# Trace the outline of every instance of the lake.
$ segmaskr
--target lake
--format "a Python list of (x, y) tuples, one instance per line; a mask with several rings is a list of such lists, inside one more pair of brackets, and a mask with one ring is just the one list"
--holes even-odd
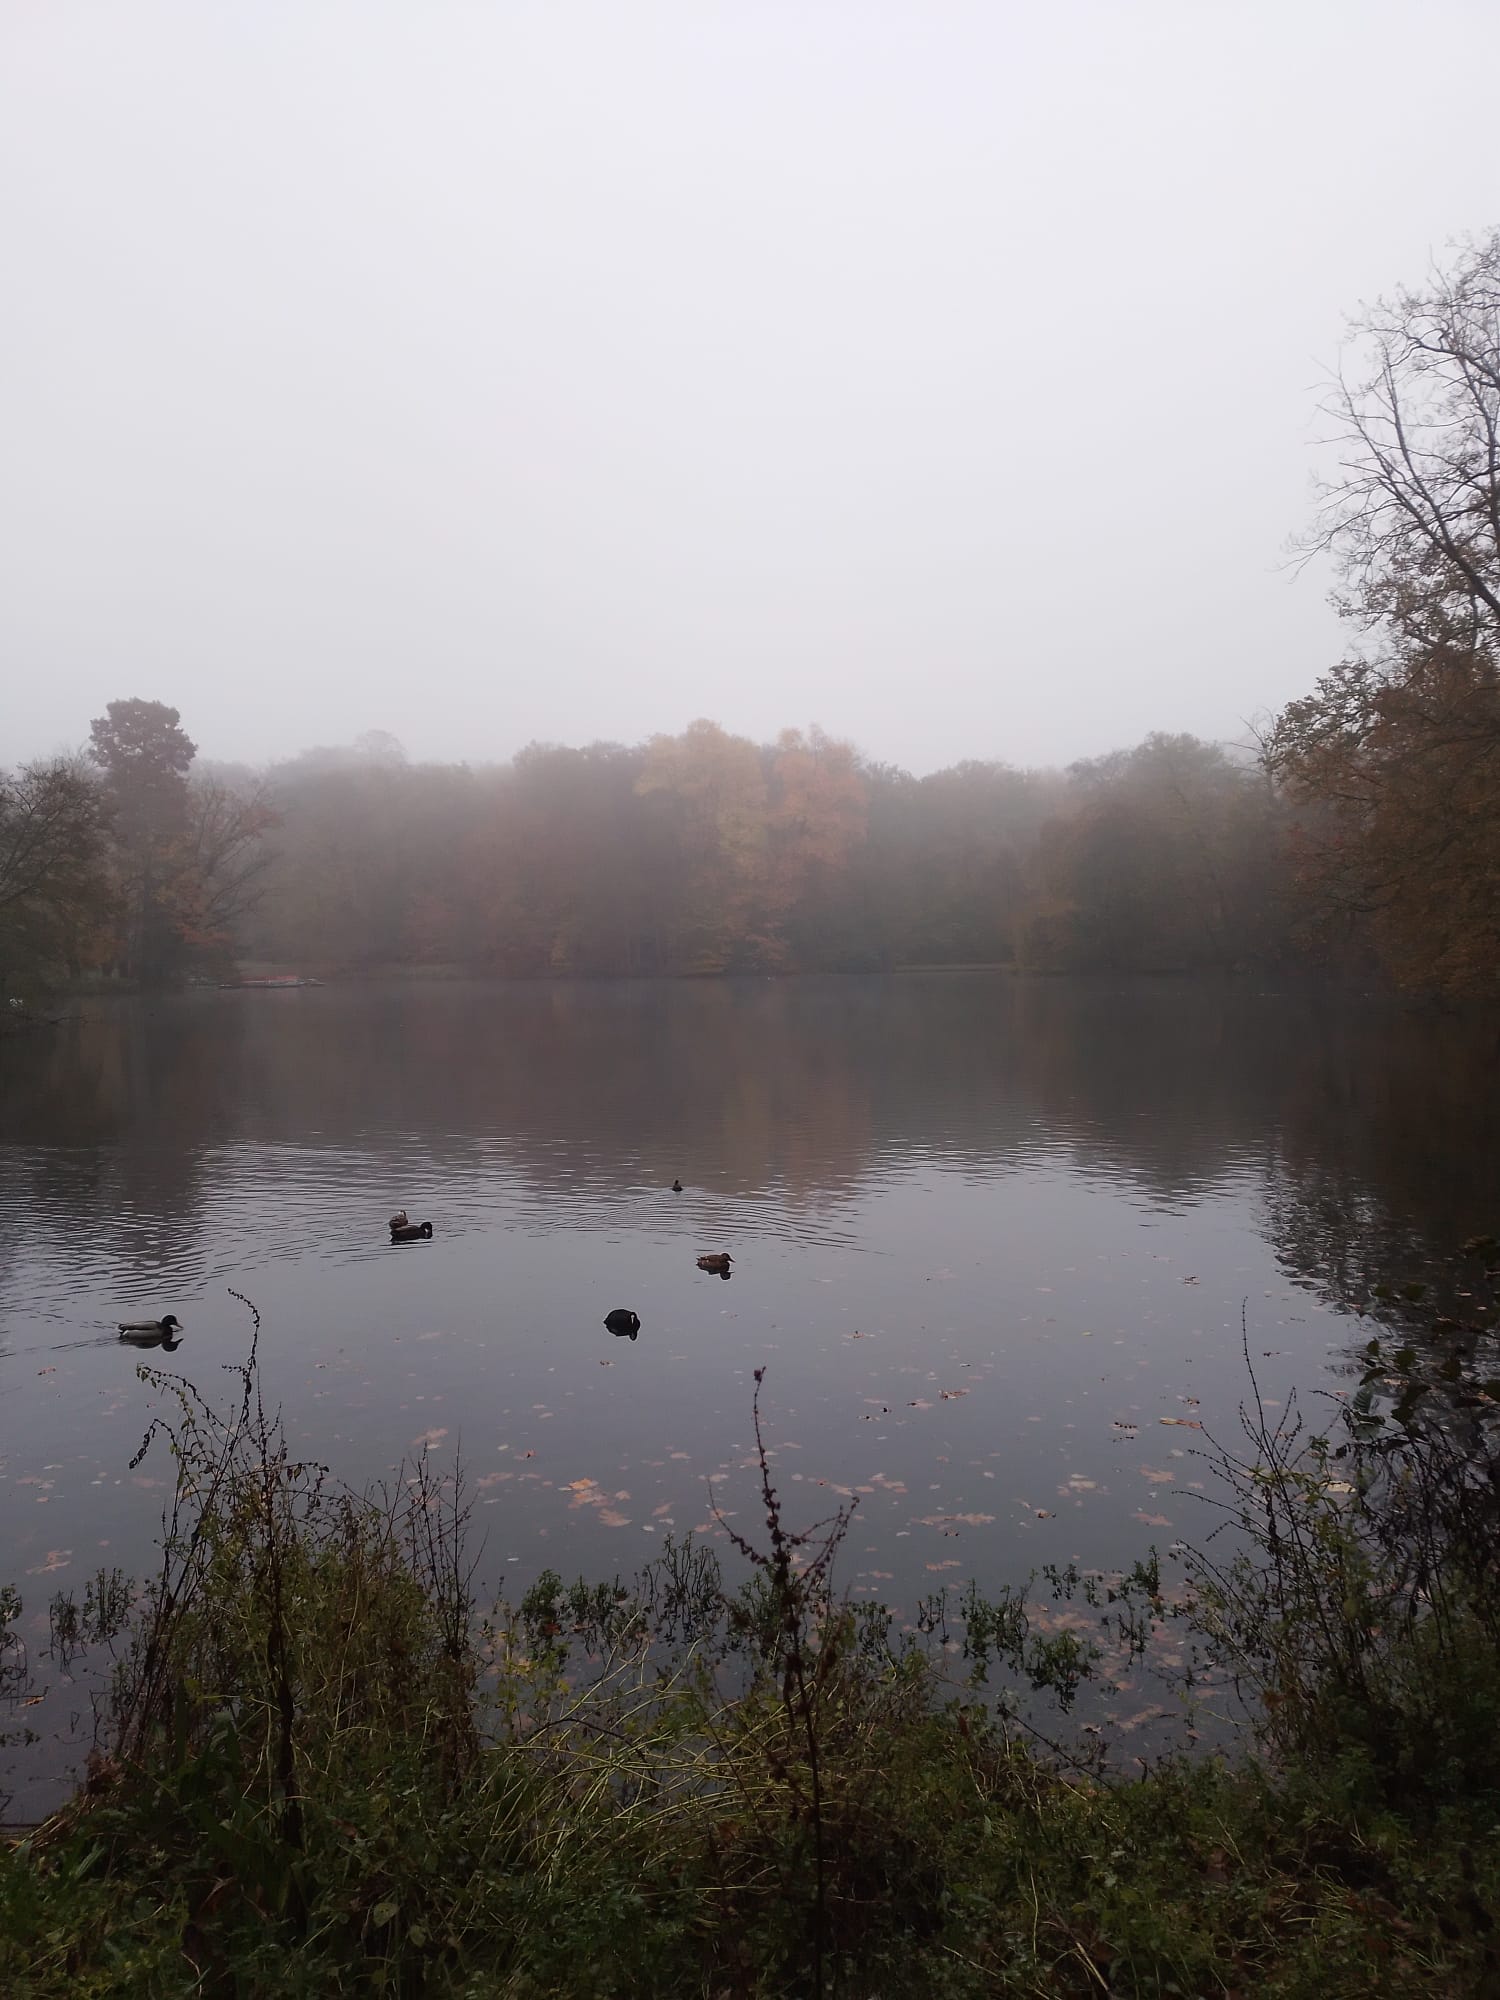
[[(1208, 1530), (1198, 1424), (1229, 1437), (1248, 1384), (1240, 1326), (1270, 1404), (1346, 1383), (1363, 1326), (1350, 1301), (1500, 1218), (1494, 1029), (1269, 982), (1030, 981), (971, 972), (701, 983), (397, 984), (82, 1003), (75, 1020), (0, 1043), (0, 1580), (18, 1584), (43, 1701), (28, 1715), (43, 1741), (10, 1767), (16, 1817), (45, 1809), (89, 1733), (88, 1700), (46, 1659), (48, 1598), (105, 1565), (149, 1569), (171, 1462), (161, 1445), (129, 1464), (164, 1396), (135, 1372), (144, 1359), (222, 1399), (249, 1337), (241, 1290), (260, 1308), (262, 1381), (296, 1448), (354, 1483), (392, 1473), (415, 1451), (467, 1466), (488, 1582), (517, 1592), (545, 1566), (595, 1577), (632, 1573), (668, 1529), (717, 1532), (708, 1495), (752, 1534), (762, 1526), (750, 1453), (753, 1371), (765, 1365), (764, 1411), (781, 1489), (799, 1523), (858, 1498), (841, 1572), (850, 1590), (900, 1606), (968, 1576), (998, 1584), (1047, 1560), (1110, 1568)], [(176, 1353), (139, 1355), (116, 1340), (114, 1321), (169, 1311), (187, 1328)], [(398, 1205), (433, 1225), (432, 1241), (391, 1246), (385, 1219)], [(612, 1338), (601, 1322), (618, 1305), (640, 1313), (639, 1340)], [(699, 1252), (734, 1256), (729, 1283), (696, 1269)]]

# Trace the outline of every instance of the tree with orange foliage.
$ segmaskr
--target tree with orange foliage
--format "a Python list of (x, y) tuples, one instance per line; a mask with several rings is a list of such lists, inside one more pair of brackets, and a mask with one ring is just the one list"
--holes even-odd
[(759, 750), (748, 739), (732, 736), (712, 721), (698, 720), (677, 737), (657, 736), (649, 741), (635, 791), (653, 803), (654, 816), (669, 836), (677, 892), (663, 928), (668, 968), (701, 973), (720, 972), (757, 955), (748, 949), (764, 879), (767, 843), (765, 771)]
[(782, 732), (770, 754), (766, 800), (764, 878), (759, 899), (758, 933), (752, 941), (763, 963), (778, 968), (816, 956), (820, 931), (826, 930), (845, 887), (850, 857), (865, 835), (868, 797), (854, 749), (815, 726), (807, 735), (793, 728)]

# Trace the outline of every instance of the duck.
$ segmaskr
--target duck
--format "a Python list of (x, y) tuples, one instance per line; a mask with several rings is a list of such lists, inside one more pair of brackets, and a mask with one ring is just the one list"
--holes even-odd
[(671, 1191), (679, 1194), (684, 1191), (680, 1178), (675, 1178), (671, 1186)]
[(117, 1323), (120, 1341), (144, 1347), (160, 1346), (171, 1352), (180, 1343), (181, 1323), (174, 1314), (168, 1313), (157, 1319)]
[(733, 1261), (730, 1253), (724, 1252), (700, 1254), (696, 1261), (699, 1269), (728, 1278), (731, 1274), (730, 1267)]
[(638, 1315), (634, 1310), (623, 1308), (614, 1308), (606, 1316), (604, 1322), (607, 1329), (616, 1337), (627, 1337), (633, 1341), (637, 1338), (641, 1323)]
[(394, 1219), (391, 1223), (391, 1241), (396, 1242), (404, 1242), (433, 1238), (433, 1227), (430, 1221), (416, 1224), (405, 1221), (398, 1223)]
[(409, 1226), (409, 1218), (407, 1212), (404, 1208), (400, 1208), (389, 1218), (389, 1225), (392, 1230)]

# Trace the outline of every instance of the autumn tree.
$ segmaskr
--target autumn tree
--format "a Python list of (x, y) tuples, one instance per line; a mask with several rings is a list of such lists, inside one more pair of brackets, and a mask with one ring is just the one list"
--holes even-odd
[(1349, 356), (1323, 408), (1341, 461), (1305, 546), (1331, 556), (1340, 583), (1335, 602), (1360, 636), (1350, 655), (1278, 718), (1267, 743), (1267, 765), (1299, 808), (1295, 850), (1308, 909), (1325, 937), (1368, 941), (1405, 984), (1456, 994), (1500, 995), (1500, 376), (1500, 235), (1499, 231), (1467, 244), (1419, 290), (1405, 290), (1364, 310), (1351, 326)]
[(108, 868), (109, 813), (100, 787), (78, 759), (65, 758), (30, 764), (11, 774), (0, 774), (0, 991), (6, 999), (24, 998), (57, 979), (76, 972), (95, 955), (111, 913), (111, 887)]
[(710, 973), (760, 961), (761, 951), (752, 943), (758, 895), (763, 885), (767, 842), (765, 769), (754, 743), (731, 735), (711, 721), (699, 720), (677, 737), (657, 736), (648, 743), (635, 790), (653, 803), (653, 817), (671, 852), (674, 893), (663, 924), (663, 949), (676, 969)]
[(767, 756), (766, 831), (763, 872), (755, 924), (755, 947), (760, 961), (771, 966), (840, 961), (847, 932), (842, 906), (848, 885), (850, 861), (865, 837), (867, 792), (854, 749), (815, 726), (810, 732), (784, 730)]

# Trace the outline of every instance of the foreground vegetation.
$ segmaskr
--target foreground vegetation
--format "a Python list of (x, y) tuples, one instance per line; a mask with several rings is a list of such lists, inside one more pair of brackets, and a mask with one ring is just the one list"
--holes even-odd
[[(1360, 1387), (1326, 1437), (1249, 1406), (1243, 1448), (1216, 1456), (1233, 1548), (1191, 1560), (1189, 1591), (1172, 1602), (1154, 1558), (1126, 1578), (1050, 1577), (1097, 1608), (1097, 1639), (1037, 1624), (1024, 1591), (924, 1605), (915, 1634), (840, 1598), (832, 1573), (847, 1514), (805, 1533), (788, 1526), (762, 1446), (763, 1537), (753, 1544), (724, 1523), (748, 1580), (731, 1589), (712, 1550), (676, 1542), (628, 1588), (540, 1581), (514, 1611), (475, 1614), (461, 1486), (417, 1466), (396, 1491), (355, 1497), (294, 1460), (259, 1400), (253, 1352), (227, 1415), (178, 1385), (177, 1488), (158, 1578), (132, 1605), (118, 1577), (52, 1607), (55, 1645), (122, 1634), (107, 1733), (74, 1805), (0, 1854), (0, 1984), (10, 1996), (171, 1994), (714, 1995), (1480, 1995), (1500, 1984), (1500, 1459), (1492, 1436), (1500, 1399), (1479, 1321), (1440, 1312), (1424, 1346), (1402, 1341), (1402, 1316), (1432, 1312), (1392, 1293)], [(1123, 1771), (1085, 1730), (1046, 1744), (1016, 1709), (1015, 1688), (1048, 1689), (1064, 1708), (1115, 1647), (1138, 1659), (1167, 1620), (1184, 1622), (1253, 1719), (1253, 1742), (1234, 1759), (1170, 1757)], [(1469, 1255), (1481, 1273), (1500, 1253), (1481, 1243)]]

